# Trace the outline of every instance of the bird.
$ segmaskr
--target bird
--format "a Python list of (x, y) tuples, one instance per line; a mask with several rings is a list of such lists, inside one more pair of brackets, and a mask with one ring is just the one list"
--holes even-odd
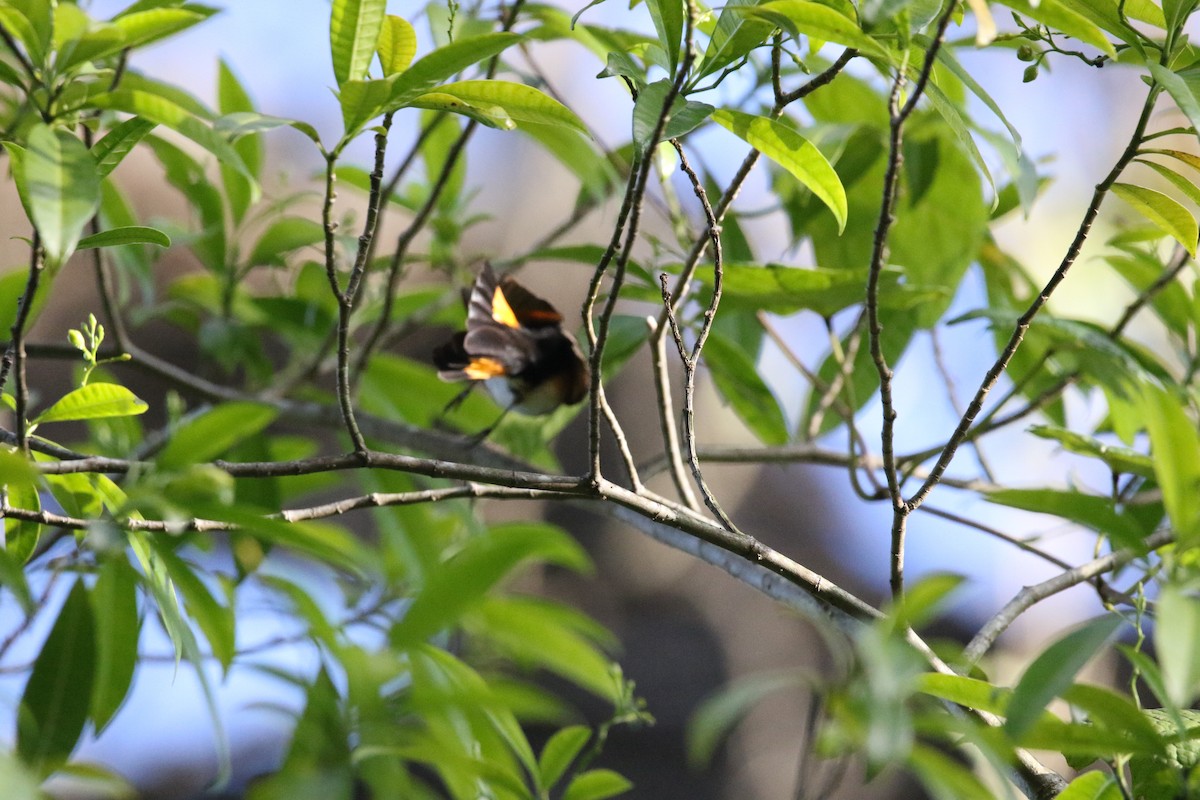
[(564, 405), (576, 405), (587, 396), (590, 384), (590, 367), (575, 338), (563, 326), (563, 317), (549, 302), (535, 295), (508, 275), (497, 276), (490, 263), (484, 263), (467, 296), (466, 330), (455, 333), (447, 342), (435, 348), (432, 358), (440, 379), (451, 382), (468, 380), (471, 384), (446, 406), (447, 413), (461, 402), (481, 382), (503, 410), (499, 418), (475, 438), (480, 441), (486, 438), (512, 409), (527, 415), (545, 415)]

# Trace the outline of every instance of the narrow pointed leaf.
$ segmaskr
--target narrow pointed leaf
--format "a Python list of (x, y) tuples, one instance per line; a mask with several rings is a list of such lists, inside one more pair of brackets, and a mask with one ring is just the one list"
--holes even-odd
[(594, 769), (580, 774), (572, 781), (563, 795), (561, 800), (603, 800), (623, 794), (633, 788), (633, 784), (623, 776), (611, 770), (605, 769)]
[(172, 244), (168, 235), (158, 229), (144, 226), (126, 226), (114, 228), (84, 237), (78, 243), (77, 250), (99, 247), (109, 247), (136, 244), (152, 244), (167, 248)]
[(439, 84), (472, 65), (498, 54), (522, 38), (514, 33), (499, 32), (458, 39), (427, 54), (398, 76), (391, 86), (387, 103), (390, 108), (403, 107), (419, 96), (430, 91)]
[(1200, 131), (1200, 102), (1189, 83), (1168, 68), (1158, 63), (1151, 63), (1149, 67), (1154, 80), (1165, 88), (1180, 110), (1187, 118), (1193, 127)]
[(719, 16), (698, 71), (699, 78), (710, 75), (738, 61), (756, 47), (764, 43), (776, 26), (764, 20), (749, 17), (737, 11), (740, 7), (756, 5), (756, 0), (733, 0), (726, 3)]
[(137, 117), (131, 117), (112, 128), (105, 136), (93, 145), (92, 151), (100, 176), (105, 177), (116, 167), (133, 148), (140, 141), (156, 127), (156, 123)]
[(439, 86), (436, 92), (419, 96), (409, 103), (415, 107), (466, 113), (461, 104), (465, 104), (466, 108), (498, 109), (518, 127), (525, 122), (544, 125), (555, 125), (569, 128), (587, 134), (587, 128), (579, 118), (568, 108), (536, 88), (513, 82), (497, 80), (467, 80)]
[(177, 468), (190, 463), (202, 463), (216, 458), (238, 443), (261, 432), (274, 420), (278, 412), (270, 406), (248, 402), (230, 402), (218, 406), (183, 424), (174, 431), (167, 446), (158, 454), (157, 463), (164, 468)]
[(848, 206), (845, 190), (837, 174), (827, 159), (814, 145), (793, 129), (778, 121), (727, 109), (720, 109), (712, 114), (713, 120), (738, 136), (789, 172), (808, 188), (832, 211), (841, 232), (845, 228)]
[(1003, 728), (1014, 740), (1018, 740), (1033, 727), (1050, 701), (1068, 688), (1078, 672), (1109, 639), (1124, 622), (1120, 615), (1110, 614), (1095, 619), (1061, 638), (1044, 650), (1026, 670), (1015, 688), (1007, 710), (1007, 719)]
[(488, 533), (469, 540), (459, 552), (433, 573), (392, 632), (392, 643), (398, 647), (412, 647), (442, 629), (455, 625), (463, 613), (520, 563), (534, 558), (578, 569), (586, 568), (587, 559), (577, 544), (559, 529), (543, 524), (515, 524), (494, 527)]
[(137, 574), (124, 559), (113, 558), (102, 564), (91, 594), (92, 608), (95, 621), (97, 652), (95, 680), (91, 706), (91, 716), (98, 732), (102, 731), (112, 719), (127, 697), (138, 659), (138, 646), (141, 628), (137, 605)]
[(773, 0), (759, 5), (732, 8), (736, 12), (755, 19), (760, 19), (785, 30), (794, 37), (804, 35), (814, 40), (831, 42), (859, 50), (865, 54), (882, 57), (886, 56), (886, 50), (876, 40), (865, 34), (857, 23), (830, 7), (810, 0)]
[(1129, 184), (1117, 183), (1112, 188), (1112, 192), (1130, 205), (1162, 231), (1176, 240), (1194, 257), (1196, 254), (1197, 242), (1200, 230), (1195, 217), (1181, 204), (1169, 196), (1154, 190)]
[(180, 105), (167, 98), (143, 90), (127, 89), (98, 95), (88, 100), (93, 107), (127, 112), (173, 130), (204, 148), (222, 163), (235, 169), (249, 181), (253, 189), (253, 197), (257, 198), (259, 189), (253, 175), (229, 141), (206, 123)]
[(66, 761), (81, 735), (88, 716), (94, 677), (96, 644), (93, 618), (86, 588), (81, 580), (77, 580), (66, 599), (36, 661), (21, 698), (17, 729), (17, 751), (23, 761), (44, 777)]
[(543, 787), (549, 789), (559, 780), (591, 736), (591, 731), (587, 726), (575, 725), (560, 729), (547, 741), (538, 759), (539, 771)]

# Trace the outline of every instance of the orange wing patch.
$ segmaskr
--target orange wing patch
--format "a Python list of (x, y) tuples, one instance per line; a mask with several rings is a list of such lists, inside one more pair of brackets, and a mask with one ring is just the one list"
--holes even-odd
[(506, 367), (496, 359), (484, 357), (473, 359), (462, 371), (465, 376), (471, 380), (485, 380), (506, 374)]
[(501, 289), (498, 286), (493, 293), (492, 304), (492, 317), (498, 323), (507, 327), (514, 328), (520, 328), (520, 322)]

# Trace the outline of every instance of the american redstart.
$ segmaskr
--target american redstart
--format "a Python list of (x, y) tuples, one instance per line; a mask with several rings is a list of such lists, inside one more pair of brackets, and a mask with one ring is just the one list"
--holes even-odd
[(434, 350), (433, 357), (440, 378), (447, 381), (472, 381), (471, 386), (451, 402), (448, 409), (457, 405), (478, 382), (484, 382), (491, 395), (505, 409), (500, 418), (478, 437), (485, 438), (511, 408), (529, 415), (547, 414), (563, 404), (577, 404), (587, 395), (590, 382), (590, 369), (574, 337), (562, 327), (563, 317), (550, 303), (530, 292), (507, 275), (497, 278), (490, 264), (484, 264), (468, 296), (466, 331), (456, 333), (449, 341)]

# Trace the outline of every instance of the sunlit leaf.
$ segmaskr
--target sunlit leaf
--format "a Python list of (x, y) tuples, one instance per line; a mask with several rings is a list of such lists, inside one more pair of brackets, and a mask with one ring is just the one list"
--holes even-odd
[(562, 796), (562, 800), (602, 800), (622, 794), (633, 788), (633, 784), (623, 776), (609, 769), (592, 769), (577, 775), (572, 781)]
[(92, 383), (72, 391), (57, 401), (36, 417), (34, 421), (39, 424), (74, 420), (80, 420), (137, 415), (145, 413), (149, 407), (147, 403), (139, 399), (127, 388), (118, 384), (104, 383)]
[(52, 129), (47, 125), (39, 123), (30, 128), (24, 149), (5, 141), (13, 162), (13, 177), (26, 212), (38, 232), (49, 263), (58, 265), (73, 252), (85, 226), (98, 210), (100, 201), (100, 172), (91, 153), (78, 138), (63, 130)]
[(1195, 217), (1176, 200), (1158, 191), (1128, 184), (1119, 183), (1112, 186), (1112, 192), (1135, 208), (1138, 212), (1168, 235), (1175, 239), (1194, 257), (1196, 253), (1197, 241), (1200, 231)]
[(439, 86), (436, 92), (421, 95), (408, 102), (409, 106), (467, 114), (493, 127), (508, 129), (520, 126), (523, 122), (567, 127), (586, 134), (587, 128), (571, 110), (538, 89), (522, 84), (498, 80), (468, 80)]
[(878, 42), (863, 32), (856, 22), (826, 5), (808, 0), (772, 0), (758, 5), (733, 7), (735, 12), (768, 22), (785, 30), (794, 37), (805, 35), (814, 40), (832, 42), (876, 56), (886, 56), (886, 51)]
[(591, 737), (591, 731), (587, 726), (575, 725), (560, 729), (546, 742), (539, 757), (538, 764), (542, 785), (547, 788), (555, 785)]
[(333, 0), (330, 22), (330, 39), (334, 76), (339, 86), (348, 80), (364, 78), (375, 52), (386, 11), (386, 0)]
[(838, 223), (839, 231), (844, 230), (848, 211), (846, 194), (841, 181), (826, 157), (810, 142), (793, 129), (777, 121), (727, 109), (719, 109), (712, 114), (713, 120), (738, 136), (766, 156), (783, 167), (822, 200), (833, 213)]
[(156, 127), (156, 123), (134, 116), (116, 125), (102, 138), (93, 145), (91, 149), (101, 177), (107, 176), (142, 139)]
[(417, 47), (417, 37), (412, 25), (402, 17), (389, 15), (384, 18), (377, 46), (379, 58), (385, 77), (402, 72), (410, 66), (415, 55)]

